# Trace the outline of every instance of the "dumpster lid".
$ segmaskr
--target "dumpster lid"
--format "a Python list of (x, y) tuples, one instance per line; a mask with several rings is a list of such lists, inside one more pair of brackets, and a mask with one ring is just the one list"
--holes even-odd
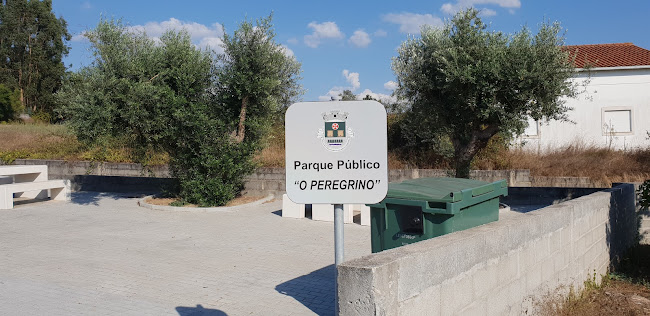
[(468, 189), (475, 189), (479, 190), (478, 194), (482, 194), (493, 191), (493, 186), (485, 186), (491, 183), (476, 180), (459, 178), (420, 178), (418, 179), (406, 180), (402, 182), (389, 184), (388, 192), (386, 198), (390, 198), (447, 202), (455, 202), (461, 200), (461, 191)]

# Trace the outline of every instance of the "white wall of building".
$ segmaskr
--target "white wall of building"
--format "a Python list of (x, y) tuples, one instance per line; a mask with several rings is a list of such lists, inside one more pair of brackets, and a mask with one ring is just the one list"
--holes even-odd
[(555, 121), (538, 123), (537, 128), (533, 125), (529, 126), (526, 135), (520, 137), (518, 141), (523, 144), (523, 148), (542, 152), (553, 149), (577, 144), (625, 150), (643, 147), (650, 147), (650, 140), (648, 134), (650, 130), (650, 66), (642, 67), (622, 67), (606, 69), (600, 68), (593, 69), (590, 73), (580, 71), (574, 80), (582, 84), (587, 80), (587, 84), (580, 87), (584, 92), (574, 99), (568, 99), (566, 104), (573, 109), (568, 112), (569, 119), (574, 122), (563, 122)]

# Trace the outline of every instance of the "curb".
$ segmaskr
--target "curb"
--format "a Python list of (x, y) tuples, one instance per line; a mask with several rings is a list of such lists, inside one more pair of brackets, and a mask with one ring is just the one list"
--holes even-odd
[(266, 202), (270, 201), (276, 197), (272, 193), (263, 198), (253, 202), (245, 204), (235, 206), (213, 207), (180, 207), (170, 206), (156, 205), (145, 202), (146, 199), (155, 197), (152, 195), (147, 196), (138, 200), (137, 204), (141, 207), (147, 208), (153, 210), (181, 212), (213, 213), (218, 213), (222, 212), (226, 213), (235, 212), (241, 209), (249, 207), (254, 206), (260, 205)]

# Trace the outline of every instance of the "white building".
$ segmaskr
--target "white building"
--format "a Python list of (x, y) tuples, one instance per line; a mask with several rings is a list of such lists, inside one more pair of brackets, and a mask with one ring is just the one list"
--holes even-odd
[[(617, 149), (631, 149), (641, 147), (650, 147), (650, 75), (650, 51), (628, 43), (606, 44), (566, 46), (574, 57), (578, 73), (575, 79), (580, 83), (586, 83), (581, 89), (585, 90), (575, 99), (569, 99), (566, 104), (573, 109), (567, 114), (572, 122), (530, 122), (525, 134), (519, 140), (524, 144), (524, 148), (543, 152), (547, 150), (576, 144)], [(586, 65), (592, 66), (588, 71), (584, 69)]]

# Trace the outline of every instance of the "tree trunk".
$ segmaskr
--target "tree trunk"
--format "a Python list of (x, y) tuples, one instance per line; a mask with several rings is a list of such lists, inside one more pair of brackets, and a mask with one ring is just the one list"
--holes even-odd
[(464, 148), (455, 149), (455, 178), (470, 178), (470, 170), (471, 162), (476, 153), (472, 153)]
[(455, 178), (470, 178), (470, 168), (472, 160), (479, 151), (486, 146), (490, 139), (498, 132), (499, 128), (496, 126), (489, 126), (484, 129), (479, 131), (473, 131), (471, 136), (468, 141), (462, 141), (458, 138), (453, 138), (452, 141), (454, 148)]
[(246, 95), (242, 100), (241, 110), (240, 111), (239, 122), (237, 130), (233, 132), (234, 139), (236, 143), (240, 143), (244, 140), (245, 134), (245, 127), (246, 111), (248, 102), (248, 98)]
[[(27, 82), (26, 86), (27, 88), (31, 87), (32, 83), (33, 72), (32, 55), (32, 49), (31, 36), (29, 36), (28, 39), (28, 53)], [(32, 109), (32, 113), (36, 113), (36, 105), (31, 103), (28, 96), (28, 100), (26, 100), (25, 105), (29, 105)]]
[[(25, 58), (24, 51), (20, 53), (20, 65), (18, 69), (19, 75), (18, 82), (18, 86), (20, 90), (20, 94), (19, 99), (23, 108), (27, 109), (24, 96), (24, 89), (25, 91), (23, 84), (24, 79), (23, 76), (23, 63), (25, 62)], [(25, 23), (26, 15), (27, 14), (23, 13), (20, 19), (20, 27), (23, 28)], [(29, 36), (28, 39), (29, 41)]]
[(19, 99), (21, 104), (25, 109), (24, 93), (24, 89), (22, 85), (22, 69), (19, 68), (18, 71), (18, 85), (20, 92)]

